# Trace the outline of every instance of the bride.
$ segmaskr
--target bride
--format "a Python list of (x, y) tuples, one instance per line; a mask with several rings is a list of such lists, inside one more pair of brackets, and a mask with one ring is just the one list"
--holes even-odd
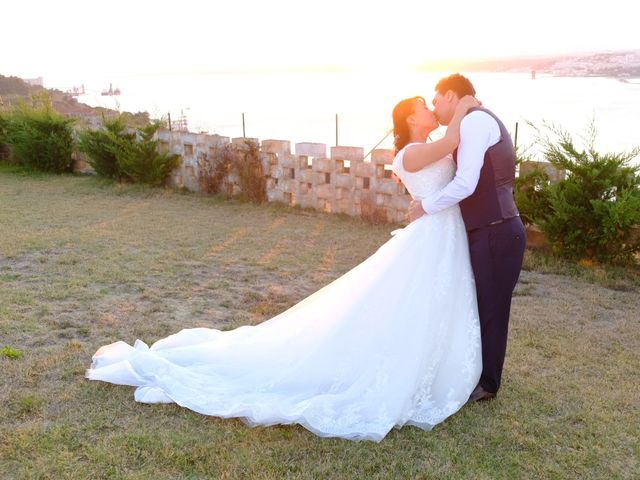
[[(478, 382), (481, 370), (480, 334), (473, 276), (469, 259), (467, 236), (457, 204), (437, 214), (424, 216), (398, 231), (368, 259), (328, 285), (272, 319), (255, 326), (245, 326), (229, 331), (204, 328), (186, 329), (148, 346), (138, 339), (133, 346), (121, 341), (101, 347), (95, 354), (86, 378), (136, 387), (135, 401), (147, 403), (175, 403), (200, 413), (220, 417), (238, 417), (251, 426), (297, 423), (319, 436), (379, 441), (394, 427), (412, 425), (428, 430), (461, 408)], [(392, 168), (414, 198), (420, 198), (445, 186), (454, 176), (455, 165), (450, 154), (458, 144), (460, 122), (468, 109), (478, 104), (472, 97), (463, 98), (442, 140), (426, 143), (427, 135), (439, 125), (421, 97), (402, 100), (393, 111), (396, 154)]]

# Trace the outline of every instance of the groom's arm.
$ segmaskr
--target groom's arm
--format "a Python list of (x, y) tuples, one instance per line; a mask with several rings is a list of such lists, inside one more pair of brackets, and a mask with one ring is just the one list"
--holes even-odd
[(484, 159), (485, 151), (500, 140), (500, 129), (496, 121), (487, 113), (480, 111), (474, 111), (467, 115), (463, 120), (460, 127), (460, 141), (458, 149), (456, 174), (453, 180), (443, 188), (422, 200), (422, 207), (427, 214), (434, 214), (451, 206), (470, 196), (476, 189)]

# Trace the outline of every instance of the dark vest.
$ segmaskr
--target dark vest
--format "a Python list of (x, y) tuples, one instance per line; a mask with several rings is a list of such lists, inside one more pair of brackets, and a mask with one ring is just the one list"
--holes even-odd
[[(500, 220), (510, 218), (519, 214), (514, 200), (513, 187), (515, 176), (515, 153), (511, 138), (503, 123), (490, 111), (482, 107), (469, 109), (470, 111), (479, 110), (491, 115), (496, 121), (500, 129), (500, 140), (486, 151), (477, 186), (473, 194), (459, 203), (462, 215), (467, 231), (479, 228)], [(457, 163), (457, 148), (452, 155)]]

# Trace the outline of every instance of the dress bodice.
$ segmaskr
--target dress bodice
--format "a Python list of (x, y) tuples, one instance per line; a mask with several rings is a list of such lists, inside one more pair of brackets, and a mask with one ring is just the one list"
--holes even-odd
[(415, 144), (409, 144), (398, 152), (392, 163), (392, 171), (399, 177), (410, 194), (415, 199), (422, 199), (434, 192), (443, 188), (453, 179), (455, 172), (455, 164), (451, 155), (449, 155), (431, 164), (416, 172), (408, 172), (403, 167), (403, 157), (405, 152), (408, 147)]

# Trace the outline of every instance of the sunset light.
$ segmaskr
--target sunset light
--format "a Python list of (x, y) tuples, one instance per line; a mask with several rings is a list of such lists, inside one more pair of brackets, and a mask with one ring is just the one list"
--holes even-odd
[(112, 1), (97, 7), (75, 0), (11, 2), (3, 7), (3, 23), (0, 38), (4, 46), (0, 64), (1, 73), (27, 77), (44, 76), (48, 83), (78, 81), (89, 75), (136, 75), (160, 73), (300, 69), (375, 69), (404, 70), (437, 61), (591, 51), (595, 50), (640, 48), (635, 16), (622, 14), (630, 3), (624, 0), (614, 0), (607, 2), (542, 0), (525, 6), (504, 0), (490, 0), (482, 2), (461, 1), (450, 7), (444, 2), (415, 1), (355, 2), (332, 0), (311, 2), (292, 0), (233, 2)]

